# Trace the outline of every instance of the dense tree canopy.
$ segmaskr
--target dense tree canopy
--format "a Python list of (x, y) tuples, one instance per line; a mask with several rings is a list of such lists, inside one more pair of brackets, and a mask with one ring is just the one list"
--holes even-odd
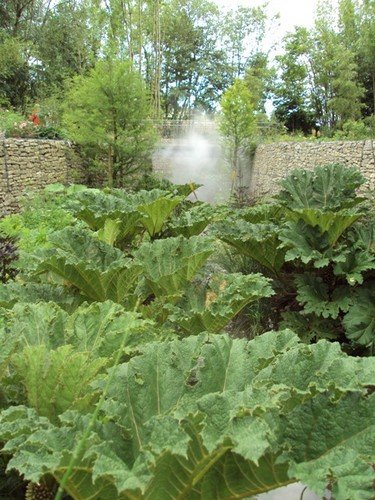
[(372, 0), (344, 0), (319, 2), (314, 27), (310, 29), (299, 27), (287, 34), (276, 58), (265, 49), (264, 39), (273, 21), (267, 14), (266, 6), (221, 10), (213, 0), (56, 0), (5, 0), (0, 7), (0, 106), (26, 113), (37, 103), (43, 104), (57, 97), (63, 102), (67, 81), (78, 75), (86, 75), (103, 57), (130, 61), (131, 70), (137, 72), (145, 82), (145, 89), (151, 98), (153, 118), (182, 119), (191, 117), (194, 112), (218, 112), (221, 95), (239, 78), (243, 78), (252, 96), (254, 111), (263, 113), (266, 100), (273, 100), (276, 118), (291, 132), (309, 133), (312, 126), (323, 127), (327, 130), (341, 129), (346, 122), (370, 117), (374, 114), (375, 62), (375, 6)]

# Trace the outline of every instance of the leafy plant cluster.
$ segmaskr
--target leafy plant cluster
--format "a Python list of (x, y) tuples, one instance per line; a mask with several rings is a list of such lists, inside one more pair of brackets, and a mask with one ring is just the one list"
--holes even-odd
[[(216, 499), (250, 497), (299, 480), (321, 495), (328, 487), (336, 500), (369, 499), (373, 497), (374, 429), (374, 374), (373, 357), (352, 357), (333, 341), (358, 303), (359, 296), (371, 290), (371, 266), (362, 262), (365, 251), (372, 258), (372, 245), (364, 238), (370, 223), (363, 214), (365, 203), (353, 192), (361, 180), (355, 171), (333, 166), (310, 173), (296, 173), (286, 181), (275, 203), (242, 209), (215, 207), (186, 199), (196, 185), (170, 186), (132, 192), (116, 189), (100, 190), (56, 185), (49, 188), (61, 213), (62, 227), (51, 227), (41, 246), (19, 251), (24, 263), (16, 279), (0, 289), (0, 441), (2, 449), (0, 496), (38, 498), (109, 499)], [(302, 335), (296, 317), (305, 320), (307, 304), (300, 297), (299, 281), (308, 276), (331, 287), (329, 279), (336, 279), (351, 292), (347, 313), (330, 318), (324, 338)], [(294, 328), (268, 332), (252, 340), (231, 338), (225, 331), (230, 321), (247, 306), (260, 300), (290, 308)], [(224, 272), (211, 265), (219, 244), (215, 235), (258, 262), (261, 273)], [(334, 272), (336, 265), (344, 266), (351, 251), (364, 268), (344, 274)], [(345, 333), (353, 345), (365, 346), (362, 336), (352, 337)], [(310, 261), (302, 237), (315, 247)], [(298, 237), (290, 244), (293, 226)], [(309, 207), (301, 206), (309, 194)]]
[(258, 205), (239, 212), (229, 222), (219, 222), (214, 228), (215, 234), (239, 253), (250, 257), (261, 265), (266, 274), (273, 277), (276, 291), (274, 309), (281, 314), (281, 324), (299, 333), (304, 340), (309, 341), (325, 338), (335, 339), (353, 348), (373, 348), (375, 336), (374, 312), (375, 260), (374, 233), (374, 221), (365, 199), (357, 195), (357, 189), (365, 182), (362, 176), (355, 168), (347, 168), (340, 165), (317, 167), (314, 171), (296, 170), (281, 183), (282, 189), (271, 204)]

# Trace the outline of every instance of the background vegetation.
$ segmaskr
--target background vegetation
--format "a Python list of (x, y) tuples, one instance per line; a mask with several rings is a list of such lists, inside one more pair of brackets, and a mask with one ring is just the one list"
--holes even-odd
[[(222, 11), (211, 0), (125, 0), (112, 0), (102, 3), (91, 0), (80, 1), (10, 0), (0, 6), (0, 103), (3, 108), (26, 115), (36, 108), (44, 123), (61, 127), (64, 104), (69, 98), (71, 80), (90, 78), (93, 69), (102, 61), (126, 61), (127, 71), (137, 73), (143, 82), (143, 91), (150, 104), (148, 115), (154, 119), (183, 119), (191, 117), (194, 111), (215, 113), (223, 93), (240, 77), (249, 89), (254, 110), (262, 129), (276, 128), (274, 119), (290, 132), (310, 134), (312, 127), (319, 128), (325, 137), (339, 131), (342, 137), (366, 136), (373, 125), (375, 76), (375, 6), (370, 0), (344, 0), (319, 2), (313, 28), (296, 27), (294, 31), (286, 35), (275, 59), (270, 49), (264, 46), (265, 34), (278, 21), (267, 17), (266, 6)], [(269, 122), (264, 113), (265, 99), (273, 99), (275, 117)], [(141, 110), (137, 118), (144, 119)]]

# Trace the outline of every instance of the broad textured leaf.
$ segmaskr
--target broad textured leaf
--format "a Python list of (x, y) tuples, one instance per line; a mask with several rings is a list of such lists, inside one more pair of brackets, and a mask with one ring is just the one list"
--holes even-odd
[(97, 190), (90, 189), (85, 192), (80, 194), (74, 198), (74, 205), (78, 204), (73, 210), (77, 217), (85, 221), (92, 230), (97, 231), (103, 230), (108, 220), (112, 221), (116, 221), (117, 231), (116, 240), (126, 238), (127, 236), (132, 237), (137, 231), (142, 214), (126, 198), (122, 199), (116, 196)]
[(369, 346), (375, 344), (375, 287), (373, 283), (371, 286), (362, 288), (357, 290), (354, 296), (353, 303), (348, 312), (345, 316), (343, 322), (345, 328), (346, 336), (355, 343), (362, 345)]
[(210, 223), (214, 218), (215, 213), (213, 208), (208, 204), (202, 203), (183, 212), (178, 216), (173, 218), (168, 225), (168, 228), (171, 232), (173, 236), (184, 235), (182, 236), (189, 237), (199, 235)]
[[(373, 359), (352, 358), (341, 352), (338, 345), (322, 341), (310, 346), (299, 344), (298, 339), (291, 331), (267, 333), (249, 342), (220, 335), (202, 335), (178, 341), (149, 344), (143, 348), (143, 354), (114, 368), (100, 419), (91, 431), (81, 458), (68, 481), (67, 492), (75, 499), (93, 499), (126, 498), (156, 500), (213, 498), (218, 500), (255, 495), (298, 480), (303, 480), (319, 493), (334, 470), (334, 484), (345, 488), (346, 498), (356, 498), (355, 488), (360, 485), (361, 491), (369, 491), (372, 486), (372, 478), (365, 469), (353, 468), (353, 481), (347, 481), (347, 468), (341, 469), (336, 457), (353, 456), (361, 466), (374, 458), (371, 443), (363, 444), (368, 435), (368, 416), (374, 411), (365, 388), (374, 383)], [(89, 418), (70, 411), (62, 415), (59, 426), (50, 423), (24, 407), (17, 407), (0, 413), (0, 440), (6, 443), (4, 452), (14, 454), (8, 466), (36, 482), (48, 472), (60, 481), (77, 440), (86, 426)], [(360, 412), (344, 430), (346, 438), (339, 443), (334, 431), (359, 406)], [(309, 484), (305, 478), (312, 463), (317, 466)], [(337, 424), (326, 420), (339, 406)], [(94, 386), (100, 390), (106, 383), (104, 378)]]
[(140, 266), (135, 264), (132, 260), (125, 258), (121, 251), (96, 239), (83, 231), (70, 228), (54, 234), (51, 239), (56, 248), (35, 253), (35, 257), (38, 263), (36, 270), (37, 274), (50, 272), (62, 278), (66, 285), (75, 287), (89, 300), (99, 301), (112, 300), (119, 303), (124, 303), (128, 300), (132, 304), (135, 299), (133, 295), (135, 284), (142, 270)]
[[(320, 395), (307, 401), (282, 419), (284, 424), (284, 437), (290, 448), (286, 455), (292, 462), (290, 472), (321, 496), (329, 483), (334, 500), (372, 500), (374, 495), (373, 485), (374, 473), (375, 425), (374, 421), (375, 407), (375, 395), (369, 396), (365, 401), (358, 392), (347, 394), (337, 402), (333, 402), (324, 395)], [(303, 419), (303, 426), (299, 425)]]
[(352, 298), (348, 287), (342, 286), (336, 287), (331, 294), (327, 284), (323, 282), (322, 278), (306, 273), (295, 279), (297, 290), (297, 299), (304, 307), (305, 314), (315, 314), (324, 318), (331, 318), (336, 319), (341, 311), (347, 312), (352, 302)]
[(291, 210), (307, 208), (316, 208), (321, 210), (334, 211), (338, 209), (347, 208), (354, 206), (364, 201), (356, 196), (356, 190), (366, 181), (358, 169), (335, 164), (317, 167), (314, 171), (302, 170), (295, 170), (281, 182), (282, 189), (276, 197), (277, 200), (282, 203)]
[(151, 237), (160, 232), (174, 209), (186, 196), (175, 196), (163, 191), (155, 189), (151, 191), (141, 191), (131, 197), (131, 201), (137, 209), (143, 216), (141, 222), (148, 232)]
[(276, 225), (270, 224), (252, 224), (243, 220), (231, 220), (224, 223), (218, 223), (214, 225), (214, 232), (219, 239), (236, 248), (239, 252), (252, 258), (258, 262), (263, 266), (276, 273), (280, 270), (285, 261), (285, 256), (286, 250), (280, 247), (279, 229)]
[(139, 348), (143, 344), (155, 340), (153, 333), (152, 322), (141, 320), (136, 313), (125, 311), (123, 307), (110, 301), (101, 303), (94, 303), (88, 306), (86, 305), (80, 307), (68, 318), (65, 327), (65, 342), (73, 345), (75, 350), (90, 353), (92, 358), (99, 357), (105, 357), (110, 360), (114, 357), (123, 342), (126, 353), (131, 353), (133, 349)]
[(306, 225), (319, 228), (321, 234), (327, 233), (328, 243), (331, 247), (335, 245), (337, 241), (346, 230), (363, 215), (352, 209), (352, 210), (345, 209), (333, 212), (334, 211), (324, 211), (314, 208), (304, 209), (288, 210), (287, 213), (288, 218), (298, 222), (300, 219), (304, 221)]
[(345, 247), (332, 248), (329, 240), (329, 236), (327, 232), (322, 233), (319, 228), (310, 226), (300, 219), (296, 222), (289, 221), (280, 230), (279, 238), (282, 242), (281, 248), (284, 248), (286, 252), (285, 257), (285, 261), (293, 261), (299, 259), (305, 264), (312, 262), (316, 268), (326, 267), (331, 262), (340, 262), (345, 261)]
[(172, 314), (168, 319), (190, 334), (196, 334), (207, 331), (207, 332), (216, 333), (220, 332), (228, 323), (235, 316), (250, 302), (258, 300), (262, 298), (271, 296), (273, 292), (270, 286), (270, 281), (259, 274), (251, 274), (246, 276), (239, 274), (227, 274), (213, 281), (212, 287), (206, 291), (201, 301), (192, 302), (188, 300), (183, 306), (171, 307)]
[(86, 412), (93, 409), (93, 404), (96, 398), (95, 392), (86, 389), (103, 367), (107, 364), (107, 360), (103, 358), (90, 359), (90, 352), (75, 352), (72, 346), (66, 345), (51, 351), (44, 345), (31, 347), (26, 347), (21, 353), (12, 356), (12, 363), (17, 374), (25, 388), (29, 405), (37, 410), (39, 415), (48, 417), (51, 421), (56, 422), (60, 414), (69, 409), (76, 409)]
[(300, 312), (286, 312), (282, 314), (282, 320), (279, 324), (279, 328), (282, 329), (288, 328), (297, 333), (300, 339), (306, 343), (310, 343), (322, 339), (329, 339), (334, 340), (338, 338), (342, 330), (337, 331), (337, 322), (330, 318), (323, 318), (314, 314), (303, 314)]
[(62, 286), (58, 286), (46, 283), (38, 283), (28, 282), (24, 283), (16, 282), (10, 282), (5, 285), (0, 285), (0, 307), (7, 308), (12, 308), (16, 302), (27, 303), (33, 303), (53, 301), (61, 307), (69, 312), (75, 310), (84, 300), (82, 296), (73, 293), (67, 294), (66, 288)]
[(143, 269), (144, 276), (150, 288), (155, 295), (171, 296), (179, 293), (186, 284), (191, 281), (197, 272), (202, 266), (214, 250), (211, 239), (196, 236), (188, 239), (181, 237), (168, 238), (150, 243), (143, 243), (135, 253), (135, 262), (139, 263), (139, 267)]
[(246, 221), (254, 224), (263, 223), (267, 223), (271, 222), (280, 221), (284, 217), (285, 211), (284, 207), (283, 207), (278, 204), (264, 203), (240, 209), (238, 209), (238, 216)]
[(104, 225), (97, 233), (98, 238), (102, 241), (112, 246), (113, 247), (119, 236), (123, 237), (121, 229), (121, 222), (119, 219), (115, 220), (109, 218), (105, 220)]
[(375, 255), (370, 254), (367, 250), (362, 250), (358, 249), (351, 249), (349, 253), (346, 256), (345, 262), (339, 262), (334, 267), (334, 274), (337, 276), (344, 276), (350, 285), (363, 284), (364, 279), (363, 274), (367, 271), (375, 269)]
[(19, 352), (26, 347), (37, 346), (44, 346), (51, 350), (67, 344), (71, 345), (75, 352), (82, 352), (89, 353), (92, 358), (105, 357), (109, 360), (115, 355), (123, 341), (126, 350), (130, 352), (134, 348), (148, 341), (154, 340), (152, 333), (152, 322), (141, 320), (136, 313), (125, 311), (123, 307), (110, 301), (100, 303), (84, 304), (79, 307), (70, 316), (54, 303), (18, 304), (7, 313), (6, 327), (7, 333), (2, 337), (3, 343), (15, 341)]

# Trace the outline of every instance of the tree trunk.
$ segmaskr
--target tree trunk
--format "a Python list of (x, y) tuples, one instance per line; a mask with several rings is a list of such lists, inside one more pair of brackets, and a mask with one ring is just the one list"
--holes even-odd
[(113, 150), (112, 145), (109, 145), (108, 152), (107, 174), (107, 176), (108, 186), (112, 188), (113, 186)]

